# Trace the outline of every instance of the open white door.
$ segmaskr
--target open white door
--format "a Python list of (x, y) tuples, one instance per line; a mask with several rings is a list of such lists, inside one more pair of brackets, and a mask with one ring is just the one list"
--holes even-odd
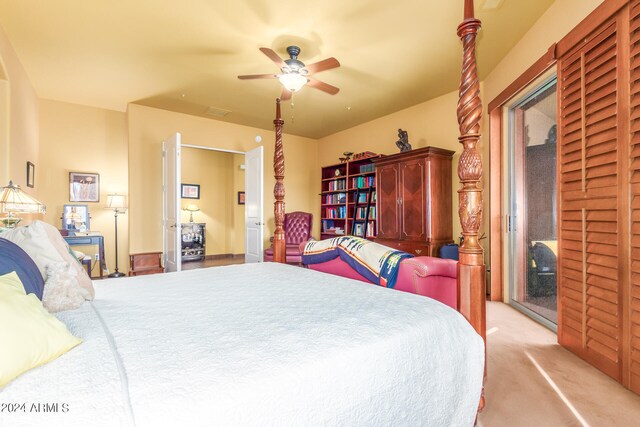
[(263, 147), (261, 146), (245, 153), (245, 225), (246, 229), (245, 254), (245, 263), (260, 262), (263, 260), (263, 229), (264, 225), (263, 210)]
[(163, 150), (162, 154), (163, 166), (163, 236), (164, 266), (166, 272), (181, 271), (181, 223), (180, 219), (181, 205), (180, 193), (181, 171), (181, 134), (177, 132), (174, 136), (163, 142)]

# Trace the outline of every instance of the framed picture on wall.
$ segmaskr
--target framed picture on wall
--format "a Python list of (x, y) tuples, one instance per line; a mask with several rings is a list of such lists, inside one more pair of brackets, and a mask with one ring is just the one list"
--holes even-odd
[(70, 202), (99, 202), (99, 174), (95, 173), (86, 173), (70, 172), (69, 178), (70, 184)]
[(200, 197), (200, 185), (194, 184), (181, 184), (181, 197), (187, 199), (199, 199)]
[(244, 205), (245, 203), (245, 192), (243, 191), (239, 191), (238, 194), (238, 204), (240, 205)]
[(62, 223), (62, 229), (70, 231), (85, 231), (89, 230), (90, 224), (90, 218), (88, 209), (88, 205), (71, 205), (65, 204), (63, 208)]
[(35, 178), (35, 166), (32, 162), (28, 161), (27, 162), (27, 178), (26, 183), (27, 187), (34, 188)]

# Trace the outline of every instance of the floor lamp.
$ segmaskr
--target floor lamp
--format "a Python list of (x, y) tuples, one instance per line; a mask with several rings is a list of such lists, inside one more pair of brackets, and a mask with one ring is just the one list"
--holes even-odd
[(125, 196), (116, 194), (109, 194), (107, 197), (107, 204), (106, 208), (114, 210), (115, 230), (115, 271), (107, 276), (113, 278), (117, 278), (125, 276), (125, 274), (118, 271), (118, 234), (117, 219), (119, 214), (124, 214), (127, 208), (125, 201)]

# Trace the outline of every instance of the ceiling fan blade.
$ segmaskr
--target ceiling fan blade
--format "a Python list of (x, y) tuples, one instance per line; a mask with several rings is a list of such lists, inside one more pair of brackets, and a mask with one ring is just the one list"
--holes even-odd
[(262, 52), (274, 62), (279, 68), (286, 67), (287, 65), (284, 61), (276, 52), (269, 48), (262, 47), (260, 50)]
[(305, 67), (310, 74), (328, 70), (339, 67), (340, 65), (339, 61), (332, 57), (306, 66)]
[(273, 74), (259, 74), (255, 75), (242, 75), (238, 76), (238, 79), (244, 80), (251, 79), (260, 79), (277, 78), (277, 75)]
[(329, 94), (334, 95), (338, 93), (340, 89), (336, 87), (318, 80), (311, 77), (307, 77), (308, 81), (308, 85), (315, 88), (325, 92)]
[(280, 97), (281, 101), (285, 101), (290, 100), (292, 96), (292, 92), (291, 92), (285, 88), (284, 89), (283, 87), (282, 92)]

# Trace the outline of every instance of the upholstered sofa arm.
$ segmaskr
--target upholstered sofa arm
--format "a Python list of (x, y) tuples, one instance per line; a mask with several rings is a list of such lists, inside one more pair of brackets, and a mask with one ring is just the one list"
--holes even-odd
[(411, 266), (417, 269), (427, 269), (426, 274), (430, 276), (442, 276), (457, 279), (457, 264), (454, 260), (424, 256), (406, 259), (400, 265), (406, 267)]
[[(432, 257), (422, 256), (402, 260), (394, 289), (433, 298), (457, 310), (457, 261)], [(354, 279), (369, 283), (371, 283), (357, 272), (348, 264), (338, 257), (322, 263), (307, 265), (310, 269)], [(303, 251), (305, 242), (300, 247)]]

